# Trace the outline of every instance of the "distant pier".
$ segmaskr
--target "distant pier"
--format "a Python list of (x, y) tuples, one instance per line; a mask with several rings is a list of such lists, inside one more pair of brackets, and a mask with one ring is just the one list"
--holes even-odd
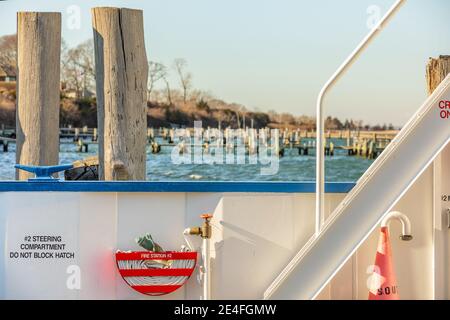
[[(162, 147), (179, 147), (180, 140), (185, 145), (190, 143), (190, 147), (201, 147), (205, 153), (211, 148), (223, 147), (227, 153), (237, 149), (238, 141), (244, 146), (246, 154), (258, 154), (260, 146), (271, 149), (280, 156), (284, 156), (287, 151), (296, 149), (295, 155), (303, 156), (314, 155), (316, 147), (314, 140), (316, 136), (314, 131), (295, 129), (272, 129), (268, 128), (254, 129), (250, 128), (240, 129), (233, 129), (234, 137), (230, 136), (231, 129), (203, 128), (201, 130), (201, 144), (196, 144), (192, 141), (196, 128), (182, 128), (183, 137), (176, 136), (175, 128), (162, 128), (148, 128), (146, 133), (149, 152), (156, 154), (160, 153)], [(326, 135), (325, 155), (334, 156), (336, 150), (346, 150), (348, 156), (357, 156), (374, 160), (386, 147), (395, 136), (398, 131), (387, 131), (331, 130)], [(89, 153), (90, 145), (98, 144), (98, 128), (76, 128), (68, 127), (59, 129), (60, 145), (75, 145), (77, 152)], [(16, 143), (16, 133), (14, 128), (7, 128), (1, 125), (0, 134), (0, 144), (2, 152), (9, 152), (9, 143)], [(334, 140), (345, 140), (344, 145), (335, 145)]]

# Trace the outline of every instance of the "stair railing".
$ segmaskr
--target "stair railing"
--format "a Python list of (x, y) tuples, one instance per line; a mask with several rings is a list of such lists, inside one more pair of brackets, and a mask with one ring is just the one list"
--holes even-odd
[(325, 84), (319, 94), (316, 107), (316, 205), (315, 228), (315, 236), (318, 236), (322, 228), (325, 221), (324, 212), (325, 173), (325, 167), (324, 154), (325, 150), (324, 135), (324, 127), (323, 102), (326, 94), (336, 83), (348, 69), (358, 58), (371, 42), (382, 30), (405, 2), (407, 0), (397, 0), (396, 2), (385, 15), (373, 28), (370, 32), (355, 49)]

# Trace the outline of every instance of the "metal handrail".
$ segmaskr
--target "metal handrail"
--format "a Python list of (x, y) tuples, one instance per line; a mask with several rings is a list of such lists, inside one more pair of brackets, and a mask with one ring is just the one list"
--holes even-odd
[(325, 147), (323, 137), (324, 139), (324, 127), (323, 106), (323, 102), (325, 95), (329, 89), (331, 89), (344, 73), (357, 59), (364, 50), (374, 38), (385, 26), (394, 15), (407, 0), (397, 0), (396, 2), (389, 10), (386, 14), (356, 48), (325, 84), (319, 94), (316, 107), (316, 163), (316, 210), (315, 233), (316, 237), (319, 234), (325, 221), (324, 216), (324, 197), (325, 175), (325, 168), (324, 157)]
[(387, 228), (392, 220), (399, 220), (402, 226), (402, 233), (400, 237), (403, 241), (409, 241), (413, 239), (411, 228), (411, 223), (408, 217), (404, 214), (398, 211), (392, 211), (387, 214), (384, 218), (381, 223), (381, 227), (383, 228), (383, 227)]

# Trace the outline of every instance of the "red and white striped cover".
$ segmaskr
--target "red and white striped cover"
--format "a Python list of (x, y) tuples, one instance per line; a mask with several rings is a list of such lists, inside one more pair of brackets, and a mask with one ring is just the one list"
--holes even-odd
[[(154, 296), (167, 294), (172, 292), (184, 285), (187, 280), (192, 274), (195, 268), (197, 257), (197, 252), (177, 252), (173, 251), (165, 252), (153, 252), (149, 251), (135, 252), (126, 252), (118, 251), (116, 254), (116, 261), (118, 269), (125, 282), (135, 290), (143, 294)], [(136, 266), (142, 266), (145, 262), (150, 260), (157, 261), (171, 261), (171, 266), (164, 268), (150, 268), (142, 267), (136, 268)], [(188, 265), (188, 268), (174, 268), (177, 264)]]

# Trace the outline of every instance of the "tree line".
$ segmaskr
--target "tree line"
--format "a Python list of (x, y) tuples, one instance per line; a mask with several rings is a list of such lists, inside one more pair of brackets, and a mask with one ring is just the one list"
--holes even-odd
[[(309, 130), (315, 130), (315, 118), (306, 115), (296, 116), (289, 113), (279, 113), (274, 110), (266, 112), (251, 110), (239, 103), (230, 103), (215, 97), (212, 93), (197, 89), (193, 86), (193, 74), (189, 70), (188, 62), (182, 58), (177, 58), (169, 65), (155, 61), (148, 61), (148, 86), (147, 90), (148, 110), (148, 126), (169, 126), (173, 125), (192, 126), (194, 121), (201, 120), (205, 126), (216, 126), (239, 128), (252, 125), (256, 128), (268, 126), (273, 127), (294, 127)], [(97, 122), (95, 91), (95, 66), (93, 40), (90, 39), (70, 49), (64, 40), (62, 41), (61, 58), (61, 104), (60, 121), (62, 126), (84, 126), (95, 127)], [(334, 130), (352, 129), (350, 130), (385, 130), (394, 129), (392, 124), (371, 126), (360, 121), (348, 120), (342, 121), (334, 117), (328, 117), (325, 122), (326, 128)], [(16, 68), (16, 35), (11, 35), (0, 37), (0, 67)], [(6, 100), (15, 100), (15, 88), (3, 84), (0, 90), (0, 123), (13, 123), (14, 116), (6, 115), (1, 106), (8, 104)]]

